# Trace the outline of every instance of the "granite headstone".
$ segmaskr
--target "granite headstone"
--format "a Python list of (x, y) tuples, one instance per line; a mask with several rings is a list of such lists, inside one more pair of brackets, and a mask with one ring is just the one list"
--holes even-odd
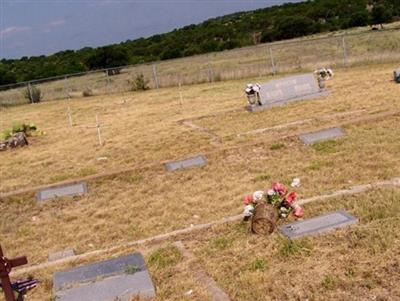
[(287, 103), (300, 100), (304, 100), (327, 95), (328, 91), (320, 88), (317, 80), (313, 74), (303, 74), (270, 81), (260, 85), (260, 101), (261, 105), (249, 105), (246, 109), (252, 112), (262, 110), (270, 107)]
[(87, 193), (87, 185), (84, 181), (79, 183), (72, 184), (61, 186), (48, 188), (38, 191), (36, 195), (38, 201), (42, 201), (52, 199), (52, 198), (68, 196), (81, 195)]
[(144, 261), (143, 256), (139, 253), (134, 253), (129, 255), (84, 266), (61, 272), (54, 273), (53, 278), (53, 290), (58, 301), (80, 301), (84, 300), (111, 301), (115, 300), (128, 301), (137, 296), (145, 298), (155, 297), (155, 289)]
[(344, 136), (345, 134), (344, 130), (340, 128), (336, 127), (333, 128), (325, 129), (318, 131), (310, 133), (300, 135), (299, 138), (303, 143), (309, 145), (313, 144), (317, 142), (333, 139)]
[(165, 163), (165, 165), (168, 171), (173, 171), (181, 169), (189, 168), (195, 166), (202, 166), (206, 164), (207, 160), (205, 156), (201, 155), (200, 155), (198, 156), (197, 156), (181, 160)]
[(279, 227), (280, 232), (284, 235), (291, 239), (292, 239), (308, 235), (313, 235), (329, 231), (357, 223), (358, 221), (355, 217), (343, 210), (338, 211), (329, 213), (302, 221), (300, 221), (284, 225)]

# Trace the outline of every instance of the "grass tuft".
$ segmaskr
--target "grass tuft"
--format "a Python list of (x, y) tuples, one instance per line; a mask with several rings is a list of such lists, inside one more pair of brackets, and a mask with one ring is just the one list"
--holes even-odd
[(148, 261), (150, 266), (152, 266), (158, 268), (163, 268), (174, 265), (181, 261), (182, 259), (182, 255), (179, 251), (175, 246), (170, 245), (166, 247), (158, 249), (151, 254)]

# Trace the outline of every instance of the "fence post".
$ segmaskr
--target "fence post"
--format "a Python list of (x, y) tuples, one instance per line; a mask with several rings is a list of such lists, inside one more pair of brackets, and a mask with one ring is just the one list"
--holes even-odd
[(68, 80), (68, 76), (65, 76), (64, 81), (64, 88), (65, 92), (67, 95), (68, 100), (70, 100), (71, 96), (70, 98), (70, 94)]
[(102, 146), (102, 142), (101, 135), (100, 125), (98, 120), (98, 116), (96, 113), (96, 125), (98, 137), (99, 142), (100, 146)]
[(208, 74), (209, 82), (213, 82), (213, 76), (214, 78), (213, 74), (213, 71), (212, 66), (210, 62), (208, 62)]
[(183, 104), (183, 97), (181, 87), (181, 79), (179, 82), (179, 90), (180, 102), (180, 106), (182, 110)]
[(156, 89), (159, 89), (159, 83), (157, 73), (156, 65), (154, 63), (152, 66), (153, 75)]
[(274, 59), (272, 49), (272, 47), (269, 47), (269, 52), (271, 63), (272, 69), (272, 73), (274, 76), (277, 72)]
[(31, 102), (32, 104), (34, 102), (32, 93), (31, 86), (30, 82), (28, 82), (28, 89)]
[(106, 76), (106, 92), (109, 96), (110, 92), (110, 84), (109, 71), (107, 70), (109, 70), (108, 68), (105, 72)]
[(343, 65), (346, 66), (348, 65), (348, 57), (346, 44), (345, 37), (344, 35), (342, 38), (343, 55)]

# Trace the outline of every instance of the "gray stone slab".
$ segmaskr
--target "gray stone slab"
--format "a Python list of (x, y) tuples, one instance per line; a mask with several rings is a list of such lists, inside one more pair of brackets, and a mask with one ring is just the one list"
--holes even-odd
[(310, 145), (320, 141), (328, 140), (333, 139), (344, 136), (345, 135), (345, 131), (343, 129), (336, 127), (332, 128), (330, 128), (310, 133), (299, 135), (299, 139), (305, 144)]
[(271, 108), (273, 107), (285, 105), (290, 103), (304, 100), (308, 100), (321, 97), (327, 96), (331, 93), (330, 92), (326, 90), (321, 90), (320, 92), (303, 96), (293, 98), (280, 101), (278, 101), (270, 103), (260, 106), (261, 105), (257, 105), (249, 106), (251, 105), (246, 106), (246, 110), (250, 112), (256, 112)]
[(106, 278), (102, 280), (61, 291), (56, 292), (56, 301), (88, 301), (92, 300), (101, 301), (112, 301), (116, 300), (123, 301), (131, 301), (133, 297), (139, 296), (142, 298), (148, 298), (155, 297), (156, 293), (150, 277), (148, 271), (144, 270), (131, 275), (119, 275)]
[(48, 261), (54, 261), (69, 257), (75, 256), (75, 253), (73, 249), (67, 249), (62, 251), (51, 253), (49, 254)]
[(68, 196), (81, 195), (87, 193), (87, 185), (84, 181), (79, 183), (71, 184), (63, 186), (53, 187), (44, 189), (37, 192), (36, 196), (38, 201), (42, 201), (52, 199), (52, 198)]
[(169, 171), (173, 171), (181, 169), (189, 168), (195, 166), (202, 166), (206, 164), (207, 160), (205, 156), (201, 155), (198, 156), (189, 158), (182, 160), (181, 160), (165, 163), (166, 169)]
[(140, 253), (134, 253), (129, 255), (83, 266), (60, 272), (53, 273), (53, 287), (54, 291), (58, 291), (79, 284), (96, 280), (96, 279), (101, 278), (124, 274), (126, 271), (127, 267), (132, 266), (138, 267), (142, 270), (146, 270), (146, 269), (143, 257)]
[(270, 82), (261, 85), (260, 94), (260, 101), (262, 105), (269, 103), (277, 102), (310, 94), (320, 93), (320, 89), (317, 80), (313, 74), (303, 74), (270, 81)]
[(308, 235), (313, 235), (329, 231), (357, 223), (358, 221), (355, 217), (343, 210), (338, 211), (329, 213), (309, 219), (292, 223), (285, 225), (279, 227), (280, 232), (284, 235), (291, 239), (292, 239)]

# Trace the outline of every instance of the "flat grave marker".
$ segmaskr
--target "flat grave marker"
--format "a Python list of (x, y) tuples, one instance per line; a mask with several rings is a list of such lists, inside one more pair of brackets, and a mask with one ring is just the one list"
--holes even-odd
[(261, 105), (257, 105), (247, 106), (247, 110), (251, 112), (258, 111), (274, 106), (288, 103), (301, 100), (311, 99), (317, 97), (328, 95), (328, 91), (320, 88), (317, 80), (313, 74), (303, 74), (270, 81), (260, 85), (260, 101)]
[(81, 183), (69, 184), (64, 186), (52, 187), (41, 190), (37, 192), (36, 196), (38, 201), (43, 201), (58, 197), (69, 196), (79, 195), (86, 194), (87, 192), (87, 184), (84, 182), (79, 182)]
[(65, 258), (75, 256), (75, 253), (73, 249), (67, 249), (62, 251), (51, 253), (50, 253), (48, 257), (48, 261), (56, 261)]
[(300, 221), (281, 226), (279, 228), (280, 232), (284, 235), (291, 239), (297, 238), (308, 235), (313, 235), (330, 231), (335, 229), (344, 227), (350, 225), (355, 224), (359, 221), (355, 217), (343, 210), (338, 211), (329, 213), (319, 216), (302, 221)]
[(345, 132), (342, 128), (336, 127), (333, 128), (330, 128), (310, 133), (299, 135), (299, 138), (304, 144), (309, 145), (313, 144), (317, 142), (333, 139), (344, 136)]
[(181, 169), (189, 168), (195, 166), (202, 166), (206, 164), (207, 160), (205, 156), (201, 155), (177, 161), (173, 161), (165, 163), (166, 169), (169, 171), (173, 171)]
[(58, 301), (80, 301), (85, 300), (108, 301), (116, 300), (129, 301), (135, 296), (150, 298), (155, 296), (155, 289), (144, 261), (143, 256), (139, 253), (134, 253), (129, 255), (79, 267), (66, 271), (53, 273), (53, 290)]

